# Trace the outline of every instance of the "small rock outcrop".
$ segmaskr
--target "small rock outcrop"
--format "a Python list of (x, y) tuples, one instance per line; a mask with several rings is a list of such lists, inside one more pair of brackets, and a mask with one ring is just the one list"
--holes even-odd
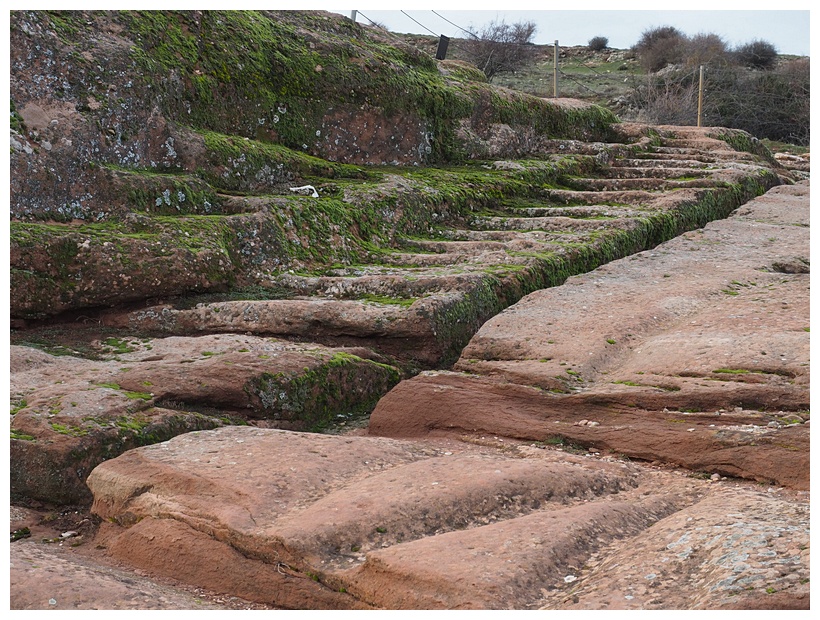
[[(11, 386), (14, 415), (11, 446), (11, 494), (57, 504), (82, 504), (92, 501), (85, 477), (100, 463), (137, 446), (161, 442), (181, 433), (233, 424), (271, 425), (283, 428), (314, 430), (370, 411), (378, 399), (399, 381), (400, 372), (392, 366), (360, 357), (354, 353), (371, 354), (358, 349), (329, 349), (320, 345), (296, 344), (252, 336), (220, 335), (191, 338), (172, 338), (108, 342), (108, 359), (86, 360), (70, 356), (55, 357), (27, 347), (11, 346)], [(110, 351), (114, 343), (124, 351), (114, 356)]]

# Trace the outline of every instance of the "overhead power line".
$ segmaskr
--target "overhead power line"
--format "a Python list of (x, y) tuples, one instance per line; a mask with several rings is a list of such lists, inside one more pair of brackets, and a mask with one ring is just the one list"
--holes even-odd
[(403, 10), (400, 11), (417, 24), (435, 36), (439, 36), (439, 34), (431, 30), (422, 24)]
[(416, 46), (409, 43), (389, 30), (383, 27), (378, 23), (374, 21), (365, 15), (361, 11), (357, 11), (357, 15), (361, 16), (368, 20), (371, 24), (379, 28), (388, 36), (398, 42), (404, 45), (409, 45), (414, 48), (423, 53), (429, 55), (427, 51), (421, 49)]
[(436, 11), (432, 10), (430, 11), (445, 21), (471, 36), (474, 38), (478, 39), (477, 35), (470, 31), (458, 25), (439, 14)]

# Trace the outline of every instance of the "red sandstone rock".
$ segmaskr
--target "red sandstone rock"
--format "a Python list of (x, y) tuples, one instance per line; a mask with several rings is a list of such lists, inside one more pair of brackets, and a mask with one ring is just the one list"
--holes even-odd
[[(405, 441), (373, 437), (329, 437), (282, 431), (230, 427), (179, 436), (165, 443), (133, 450), (99, 466), (88, 479), (95, 496), (94, 510), (106, 523), (96, 539), (110, 556), (159, 577), (171, 577), (266, 604), (302, 608), (471, 609), (571, 608), (576, 600), (588, 608), (716, 608), (747, 599), (746, 583), (779, 591), (789, 607), (806, 598), (808, 587), (798, 582), (808, 575), (807, 555), (791, 551), (808, 543), (808, 504), (802, 495), (733, 482), (706, 480), (590, 454), (576, 455), (507, 439), (466, 435), (460, 440)], [(681, 582), (694, 584), (692, 593), (680, 587)], [(626, 568), (618, 571), (604, 570), (615, 563)]]
[(397, 369), (356, 356), (360, 349), (329, 349), (319, 345), (297, 344), (252, 336), (213, 335), (187, 338), (129, 339), (130, 352), (118, 354), (113, 361), (84, 360), (68, 356), (56, 357), (27, 347), (12, 347), (11, 364), (12, 403), (19, 403), (11, 424), (11, 494), (58, 504), (75, 504), (91, 501), (84, 479), (97, 464), (134, 447), (162, 441), (183, 432), (245, 422), (290, 428), (312, 429), (336, 421), (336, 417), (369, 410), (377, 398), (400, 379)]

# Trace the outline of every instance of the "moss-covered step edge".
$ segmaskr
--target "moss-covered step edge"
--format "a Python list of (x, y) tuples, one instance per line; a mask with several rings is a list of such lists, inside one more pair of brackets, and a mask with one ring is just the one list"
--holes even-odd
[[(565, 158), (533, 167), (525, 181), (495, 172), (468, 170), (429, 170), (409, 172), (397, 178), (403, 181), (402, 191), (390, 191), (381, 185), (359, 187), (346, 193), (346, 200), (302, 197), (271, 197), (267, 212), (226, 216), (153, 216), (134, 214), (125, 221), (75, 225), (11, 222), (11, 284), (16, 293), (11, 299), (12, 318), (43, 318), (76, 309), (136, 301), (152, 297), (228, 290), (257, 283), (259, 275), (320, 266), (371, 262), (395, 243), (397, 236), (424, 233), (444, 221), (458, 220), (494, 201), (515, 196), (527, 196), (568, 171), (592, 165), (589, 157)], [(767, 188), (779, 182), (770, 170), (761, 169), (751, 177)]]
[(264, 373), (247, 384), (245, 389), (258, 404), (255, 415), (271, 420), (283, 422), (292, 430), (319, 432), (340, 418), (353, 417), (372, 411), (379, 399), (400, 381), (401, 373), (395, 366), (364, 359), (348, 353), (337, 352), (323, 364), (299, 374), (287, 373)]
[(72, 225), (11, 222), (10, 266), (11, 286), (15, 292), (11, 304), (11, 317), (16, 318), (44, 318), (70, 310), (129, 302), (187, 291), (224, 291), (241, 282), (244, 274), (254, 269), (275, 269), (286, 254), (282, 229), (270, 218), (252, 214), (232, 216), (190, 216), (181, 218), (162, 216), (136, 216), (125, 222)]
[[(207, 214), (231, 214), (241, 207), (241, 201), (226, 203), (224, 194), (245, 195), (264, 194), (276, 190), (286, 194), (288, 187), (297, 184), (313, 184), (323, 197), (340, 195), (344, 186), (333, 181), (354, 179), (378, 182), (389, 169), (382, 167), (362, 167), (324, 160), (280, 145), (203, 130), (191, 130), (191, 134), (202, 140), (204, 155), (195, 170), (186, 172), (158, 171), (154, 169), (127, 168), (107, 163), (98, 164), (113, 175), (120, 188), (122, 207), (101, 207), (97, 217), (123, 215), (122, 208), (162, 215)], [(755, 154), (770, 164), (777, 165), (772, 155), (764, 145), (744, 132), (724, 131), (715, 135), (737, 151)], [(550, 166), (556, 175), (576, 175), (592, 171), (596, 162), (587, 157), (566, 157), (552, 156)], [(540, 168), (533, 161), (519, 163), (511, 177), (521, 181), (544, 182), (545, 165)], [(617, 144), (587, 144), (598, 156), (609, 151), (617, 158), (640, 148)], [(427, 176), (435, 179), (435, 167)]]
[[(386, 327), (380, 320), (372, 323), (372, 336), (364, 332), (355, 337), (347, 336), (344, 344), (357, 342), (391, 357), (408, 372), (419, 366), (446, 368), (454, 363), (470, 339), (485, 321), (533, 291), (561, 284), (570, 276), (590, 271), (603, 264), (653, 247), (686, 231), (700, 228), (710, 221), (727, 217), (734, 209), (778, 182), (774, 173), (757, 177), (745, 177), (740, 182), (721, 188), (708, 188), (681, 193), (679, 202), (664, 212), (647, 213), (645, 217), (635, 219), (629, 228), (604, 231), (590, 237), (588, 242), (565, 246), (562, 252), (527, 253), (518, 264), (495, 265), (460, 281), (460, 289), (413, 300), (399, 299), (375, 300), (379, 303), (392, 302), (394, 319)], [(242, 331), (303, 338), (302, 306), (291, 309), (283, 305), (280, 312), (298, 312), (291, 320), (273, 323), (265, 320), (260, 326), (242, 323)], [(232, 318), (221, 320), (222, 315), (233, 316), (226, 305), (224, 314), (216, 305), (207, 315), (208, 321), (205, 331), (220, 332), (236, 329)], [(339, 328), (331, 324), (311, 330), (316, 341), (327, 345), (342, 344), (338, 339)], [(166, 335), (175, 333), (181, 328), (173, 321), (163, 323)], [(264, 292), (255, 290), (244, 299), (264, 301)], [(270, 299), (285, 297), (283, 288), (271, 290)], [(210, 306), (208, 297), (196, 296), (195, 301)], [(191, 304), (183, 304), (169, 314), (184, 312)], [(179, 323), (190, 327), (192, 320), (189, 316)], [(135, 327), (157, 329), (136, 321)], [(415, 330), (415, 336), (408, 338), (408, 329)], [(238, 303), (241, 295), (232, 298)], [(323, 298), (322, 303), (333, 303)]]
[[(255, 213), (228, 215), (190, 215), (184, 216), (131, 213), (121, 220), (76, 224), (14, 222), (10, 224), (11, 283), (17, 294), (11, 299), (12, 318), (33, 319), (56, 315), (69, 310), (131, 302), (151, 297), (198, 292), (226, 291), (233, 287), (252, 285), (259, 274), (339, 263), (363, 263), (394, 244), (396, 236), (426, 232), (438, 222), (459, 217), (493, 200), (513, 196), (528, 196), (563, 175), (592, 169), (597, 165), (592, 157), (581, 156), (534, 162), (523, 172), (491, 171), (475, 166), (453, 169), (381, 170), (376, 181), (331, 189), (337, 197), (325, 198), (270, 196), (261, 198)], [(164, 190), (156, 196), (147, 193), (149, 202), (163, 201)], [(173, 208), (178, 196), (164, 206)]]
[[(18, 432), (11, 428), (10, 449), (10, 492), (12, 499), (41, 501), (53, 505), (74, 505), (89, 504), (92, 498), (84, 480), (97, 464), (137, 447), (157, 443), (187, 432), (217, 428), (226, 424), (223, 418), (198, 413), (149, 408), (127, 416), (123, 415), (112, 425), (93, 429), (82, 426), (59, 425), (51, 431), (55, 438), (38, 437)], [(73, 444), (67, 449), (54, 447), (67, 443)]]
[[(205, 131), (194, 132), (203, 139), (205, 154), (195, 171), (160, 172), (155, 169), (127, 168), (110, 164), (98, 164), (112, 177), (120, 199), (109, 205), (101, 205), (97, 220), (117, 219), (132, 211), (157, 215), (224, 214), (257, 210), (259, 201), (273, 195), (292, 196), (291, 187), (313, 185), (320, 197), (354, 200), (357, 195), (374, 190), (392, 176), (398, 176), (412, 187), (477, 200), (486, 200), (485, 193), (500, 196), (533, 195), (529, 185), (556, 184), (562, 176), (590, 174), (600, 169), (600, 160), (590, 155), (556, 155), (537, 160), (520, 160), (514, 169), (495, 168), (479, 160), (459, 167), (411, 168), (380, 166), (361, 167), (330, 162), (278, 145)], [(598, 151), (622, 151), (622, 145), (601, 145)], [(251, 196), (259, 199), (241, 201)], [(476, 188), (486, 188), (480, 194)]]
[[(31, 424), (16, 428), (12, 417), (10, 444), (11, 497), (33, 499), (53, 504), (86, 504), (92, 499), (84, 480), (96, 465), (135, 447), (163, 442), (179, 434), (262, 419), (272, 425), (293, 430), (319, 432), (331, 424), (370, 413), (380, 398), (401, 380), (398, 368), (338, 351), (299, 372), (264, 372), (247, 381), (243, 389), (252, 408), (242, 416), (199, 412), (212, 410), (209, 403), (166, 401), (151, 394), (121, 390), (118, 385), (103, 384), (99, 387), (115, 389), (130, 401), (127, 407), (111, 415), (84, 416), (78, 411), (76, 422), (35, 424), (39, 431), (30, 431)], [(28, 404), (22, 403), (16, 408), (15, 415), (27, 415)]]
[(433, 315), (435, 334), (442, 351), (439, 367), (448, 367), (454, 363), (474, 333), (490, 318), (531, 292), (562, 284), (570, 276), (588, 272), (608, 262), (654, 247), (687, 231), (703, 227), (710, 221), (724, 218), (741, 205), (780, 183), (775, 173), (768, 172), (756, 177), (743, 177), (739, 182), (726, 187), (696, 190), (670, 210), (649, 215), (636, 221), (636, 225), (628, 230), (612, 230), (598, 236), (590, 243), (571, 247), (562, 255), (533, 256), (529, 265), (498, 266), (495, 275), (488, 275), (484, 283), (465, 292), (463, 296), (442, 304)]

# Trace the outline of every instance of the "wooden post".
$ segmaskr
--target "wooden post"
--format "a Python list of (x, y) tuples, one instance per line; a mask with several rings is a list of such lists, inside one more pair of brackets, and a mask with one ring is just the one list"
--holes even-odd
[(697, 128), (702, 126), (702, 109), (703, 87), (703, 81), (704, 69), (703, 65), (700, 65), (699, 83), (698, 100), (697, 124)]
[(553, 72), (554, 96), (557, 99), (559, 90), (558, 89), (558, 40), (554, 40), (554, 68)]

